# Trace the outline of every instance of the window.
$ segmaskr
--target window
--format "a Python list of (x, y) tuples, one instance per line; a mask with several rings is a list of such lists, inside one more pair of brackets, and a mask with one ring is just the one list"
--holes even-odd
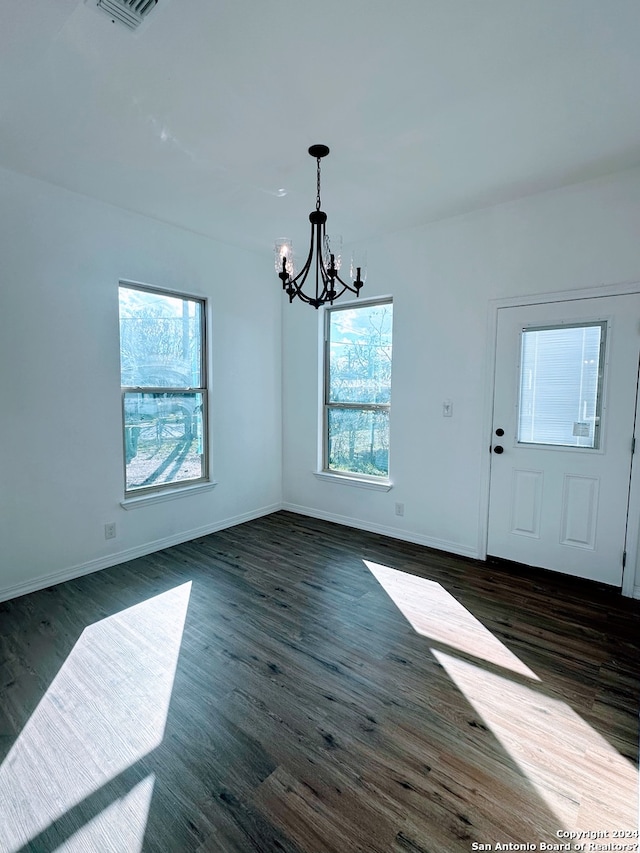
[(606, 321), (586, 324), (530, 328), (522, 330), (518, 432), (518, 442), (599, 449), (600, 444), (604, 351), (606, 336)]
[(119, 290), (121, 379), (125, 464), (125, 498), (153, 490), (174, 488), (207, 480), (207, 398), (205, 344), (205, 300), (130, 284), (121, 284)]
[(391, 389), (392, 343), (392, 300), (382, 300), (353, 306), (326, 309), (325, 316), (324, 440), (324, 471), (354, 476), (360, 478), (389, 478), (389, 420)]

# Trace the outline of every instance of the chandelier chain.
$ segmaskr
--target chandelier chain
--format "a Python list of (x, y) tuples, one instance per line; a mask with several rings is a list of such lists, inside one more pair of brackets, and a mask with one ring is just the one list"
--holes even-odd
[(317, 191), (316, 206), (316, 210), (319, 211), (321, 207), (320, 190), (320, 185), (321, 159), (319, 156), (317, 159)]

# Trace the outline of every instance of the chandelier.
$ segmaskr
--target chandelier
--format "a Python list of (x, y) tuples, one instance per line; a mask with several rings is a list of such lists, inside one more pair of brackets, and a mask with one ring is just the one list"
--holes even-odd
[[(350, 273), (353, 280), (351, 285), (339, 276), (342, 258), (342, 241), (340, 237), (330, 239), (325, 230), (327, 215), (321, 209), (320, 186), (320, 160), (329, 154), (329, 148), (324, 145), (312, 145), (307, 152), (317, 160), (317, 186), (316, 209), (310, 213), (311, 235), (309, 254), (301, 270), (296, 274), (293, 257), (293, 249), (290, 239), (281, 239), (276, 242), (275, 251), (275, 267), (290, 302), (296, 297), (316, 308), (327, 303), (331, 304), (348, 290), (358, 296), (367, 272), (352, 258)], [(312, 282), (315, 277), (315, 292), (305, 294), (303, 287), (313, 269)]]

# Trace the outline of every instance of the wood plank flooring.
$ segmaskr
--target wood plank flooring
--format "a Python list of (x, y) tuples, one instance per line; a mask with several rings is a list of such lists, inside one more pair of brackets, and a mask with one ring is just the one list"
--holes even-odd
[(53, 851), (160, 851), (164, 853), (459, 853), (507, 844), (567, 844), (566, 832), (592, 832), (589, 842), (637, 844), (640, 605), (603, 586), (505, 564), (489, 565), (280, 511), (270, 516), (0, 605), (0, 852)]

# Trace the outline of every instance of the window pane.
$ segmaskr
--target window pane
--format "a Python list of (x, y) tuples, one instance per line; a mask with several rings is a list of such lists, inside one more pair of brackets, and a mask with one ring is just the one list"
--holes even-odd
[(198, 300), (121, 286), (119, 290), (120, 318), (121, 384), (125, 387), (202, 387), (202, 377), (202, 303)]
[(331, 311), (329, 317), (329, 353), (328, 402), (352, 402), (374, 404), (386, 404), (390, 402), (392, 347), (392, 304), (386, 303)]
[(389, 476), (389, 414), (387, 410), (377, 411), (335, 407), (331, 407), (328, 411), (328, 469), (377, 476)]
[(126, 469), (126, 489), (129, 490), (162, 484), (177, 483), (202, 479), (205, 475), (203, 443), (204, 427), (203, 421), (204, 397), (203, 393), (166, 393), (162, 394), (124, 393), (124, 422)]
[(606, 322), (581, 326), (529, 329), (523, 330), (520, 383), (520, 399), (518, 425), (518, 441), (522, 443), (534, 443), (593, 448), (599, 448), (600, 433), (602, 358), (606, 328)]

